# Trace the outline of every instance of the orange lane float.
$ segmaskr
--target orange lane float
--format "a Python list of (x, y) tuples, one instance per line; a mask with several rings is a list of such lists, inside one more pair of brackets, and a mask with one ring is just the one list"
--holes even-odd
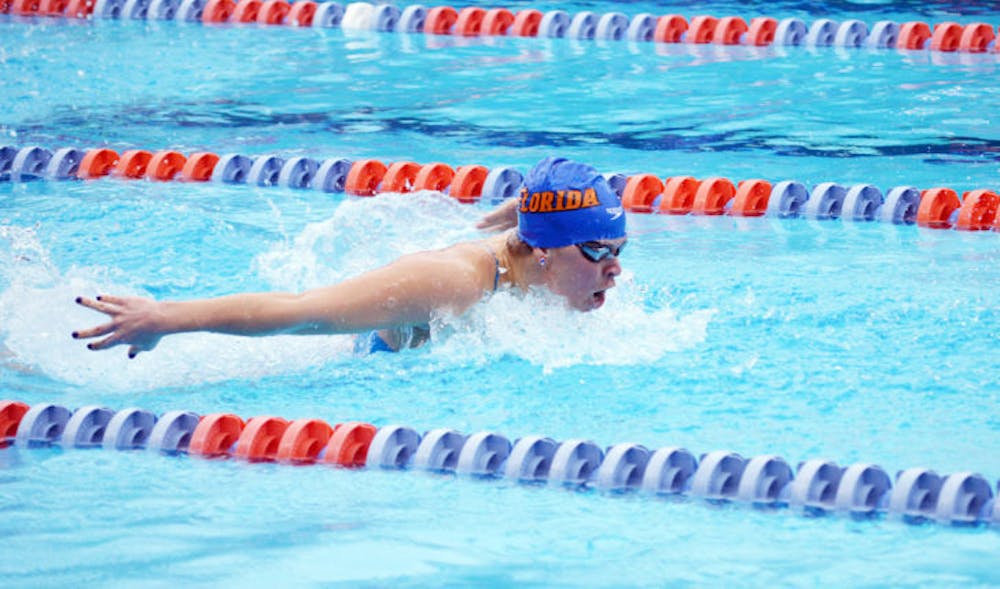
[(287, 462), (314, 462), (327, 444), (334, 431), (330, 425), (320, 419), (298, 419), (290, 423), (281, 439), (276, 457), (278, 461)]
[(950, 228), (952, 224), (950, 219), (955, 210), (961, 208), (961, 202), (956, 192), (949, 188), (932, 188), (922, 192), (917, 218), (917, 224), (923, 227), (934, 228)]
[(761, 179), (752, 179), (739, 182), (730, 210), (730, 215), (745, 217), (757, 217), (762, 216), (766, 213), (772, 188), (771, 183)]
[(931, 40), (931, 49), (936, 51), (949, 52), (954, 52), (958, 50), (962, 36), (963, 31), (960, 24), (953, 22), (944, 22), (935, 25)]
[(536, 37), (538, 34), (543, 15), (539, 10), (531, 9), (526, 9), (518, 12), (515, 16), (510, 29), (512, 35), (524, 37)]
[(293, 3), (285, 22), (294, 26), (307, 27), (311, 27), (318, 7), (317, 3), (310, 0), (299, 0)]
[(244, 23), (250, 23), (255, 22), (259, 13), (262, 4), (261, 0), (239, 0), (234, 8), (230, 18), (231, 22)]
[(360, 160), (353, 163), (347, 176), (345, 184), (345, 192), (359, 196), (373, 196), (379, 184), (386, 173), (387, 169), (383, 163), (377, 160), (368, 159), (370, 160)]
[(238, 441), (245, 426), (244, 421), (239, 416), (224, 413), (207, 415), (201, 418), (192, 435), (188, 450), (189, 454), (209, 457), (227, 455), (232, 447)]
[(87, 152), (81, 161), (77, 173), (77, 177), (83, 179), (102, 177), (108, 175), (115, 167), (119, 160), (119, 154), (113, 150), (107, 149), (92, 149)]
[(749, 29), (745, 21), (739, 17), (724, 17), (718, 21), (713, 33), (712, 42), (725, 45), (736, 45), (741, 42), (741, 38)]
[(413, 190), (416, 177), (421, 168), (419, 164), (413, 162), (405, 161), (403, 162), (395, 162), (390, 165), (382, 179), (380, 187), (380, 192), (392, 192), (407, 193)]
[(489, 171), (485, 166), (477, 165), (468, 165), (466, 166), (460, 166), (456, 172), (449, 188), (449, 195), (463, 203), (469, 203), (477, 201), (481, 196), (486, 179)]
[(691, 212), (700, 183), (692, 176), (676, 176), (667, 179), (659, 207), (659, 212), (668, 214), (683, 215)]
[(481, 31), (483, 35), (498, 36), (504, 36), (513, 24), (515, 19), (514, 15), (511, 11), (504, 8), (494, 8), (487, 11), (483, 18)]
[(279, 25), (283, 24), (286, 17), (291, 9), (291, 5), (284, 0), (265, 0), (261, 5), (256, 21), (258, 24), (269, 25)]
[(188, 181), (204, 182), (210, 180), (216, 165), (220, 159), (218, 155), (210, 152), (196, 152), (191, 155), (184, 164), (181, 173), (181, 179)]
[(69, 1), (70, 0), (41, 0), (39, 4), (38, 14), (46, 16), (56, 16), (63, 15), (66, 11)]
[(705, 15), (700, 15), (692, 18), (686, 36), (686, 42), (690, 44), (706, 44), (712, 42), (715, 33), (715, 29), (719, 21), (716, 17)]
[(986, 52), (990, 43), (994, 41), (996, 35), (990, 25), (983, 23), (972, 23), (964, 27), (959, 43), (959, 49), (964, 52), (977, 53), (981, 53)]
[(123, 178), (141, 178), (145, 173), (148, 165), (152, 157), (152, 153), (145, 150), (129, 150), (122, 153), (115, 170), (116, 175)]
[(956, 223), (956, 229), (974, 231), (989, 230), (996, 220), (998, 207), (1000, 199), (996, 193), (988, 190), (976, 190), (965, 193)]
[(173, 180), (182, 170), (186, 162), (186, 157), (178, 152), (174, 151), (162, 151), (154, 153), (147, 166), (145, 175), (147, 179), (166, 181)]
[(452, 28), (458, 19), (458, 13), (453, 7), (447, 6), (438, 6), (430, 9), (427, 13), (424, 26), (424, 33), (431, 34), (445, 35), (450, 33)]
[(773, 43), (778, 24), (776, 19), (768, 17), (757, 17), (752, 19), (746, 37), (746, 44), (753, 46), (767, 46)]
[(40, 13), (40, 4), (39, 0), (14, 0), (10, 5), (9, 11), (13, 14), (20, 16), (30, 16)]
[(63, 13), (66, 17), (73, 18), (81, 18), (81, 19), (89, 17), (93, 12), (96, 0), (70, 0)]
[(479, 7), (470, 6), (462, 9), (458, 14), (453, 31), (455, 35), (462, 36), (479, 36), (481, 32), (486, 10)]
[(454, 170), (446, 164), (442, 163), (432, 163), (423, 166), (417, 174), (414, 181), (414, 190), (423, 190), (444, 191), (451, 183), (455, 175)]
[(640, 174), (629, 177), (622, 195), (622, 205), (628, 212), (651, 213), (655, 199), (664, 192), (664, 184), (657, 176), (650, 174)]
[(239, 436), (233, 453), (235, 457), (256, 461), (273, 461), (277, 456), (281, 439), (288, 427), (288, 421), (282, 418), (271, 416), (257, 416), (248, 420)]
[(654, 34), (654, 41), (664, 43), (679, 43), (688, 29), (688, 22), (684, 17), (674, 14), (662, 16), (658, 18)]
[(341, 466), (353, 468), (364, 466), (366, 461), (369, 448), (377, 430), (372, 424), (353, 422), (347, 422), (336, 426), (325, 449), (322, 462), (328, 464), (335, 464)]
[(916, 21), (912, 21), (903, 24), (900, 29), (897, 39), (897, 49), (918, 50), (923, 49), (927, 40), (931, 38), (932, 34), (930, 27), (927, 23)]
[(720, 177), (711, 177), (700, 182), (692, 207), (692, 213), (703, 215), (723, 215), (726, 211), (726, 206), (735, 196), (736, 188), (730, 180)]
[(6, 447), (7, 443), (7, 438), (11, 438), (16, 435), (17, 429), (24, 416), (30, 408), (27, 404), (17, 401), (8, 400), (0, 402), (0, 448)]
[(228, 22), (235, 9), (236, 3), (232, 0), (208, 0), (202, 12), (202, 23), (221, 23)]

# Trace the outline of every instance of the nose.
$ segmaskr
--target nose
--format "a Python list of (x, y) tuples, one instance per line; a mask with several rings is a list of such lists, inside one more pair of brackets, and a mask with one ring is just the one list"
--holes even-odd
[(606, 278), (614, 278), (621, 274), (622, 270), (620, 262), (618, 257), (612, 257), (609, 262), (604, 268), (604, 274)]

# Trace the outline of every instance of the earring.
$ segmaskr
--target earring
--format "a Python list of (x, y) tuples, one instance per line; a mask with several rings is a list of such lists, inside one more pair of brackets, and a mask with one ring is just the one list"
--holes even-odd
[(544, 255), (539, 258), (539, 265), (544, 268), (546, 265), (547, 259)]

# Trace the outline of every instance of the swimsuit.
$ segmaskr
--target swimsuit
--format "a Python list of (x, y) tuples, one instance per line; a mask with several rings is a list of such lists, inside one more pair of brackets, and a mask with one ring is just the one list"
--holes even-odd
[[(367, 355), (379, 352), (397, 352), (398, 350), (392, 348), (378, 332), (376, 329), (372, 331), (359, 334), (355, 341), (354, 352), (358, 355)], [(498, 289), (501, 273), (501, 268), (499, 259), (493, 250), (484, 244), (481, 246), (488, 251), (494, 259), (495, 267), (495, 273), (492, 293)]]

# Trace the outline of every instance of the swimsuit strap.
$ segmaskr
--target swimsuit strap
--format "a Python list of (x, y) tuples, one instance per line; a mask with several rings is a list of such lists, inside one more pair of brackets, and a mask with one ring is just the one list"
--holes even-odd
[(479, 244), (493, 257), (495, 264), (495, 272), (493, 288), (493, 293), (498, 289), (501, 272), (500, 267), (500, 261), (494, 250), (485, 244)]

